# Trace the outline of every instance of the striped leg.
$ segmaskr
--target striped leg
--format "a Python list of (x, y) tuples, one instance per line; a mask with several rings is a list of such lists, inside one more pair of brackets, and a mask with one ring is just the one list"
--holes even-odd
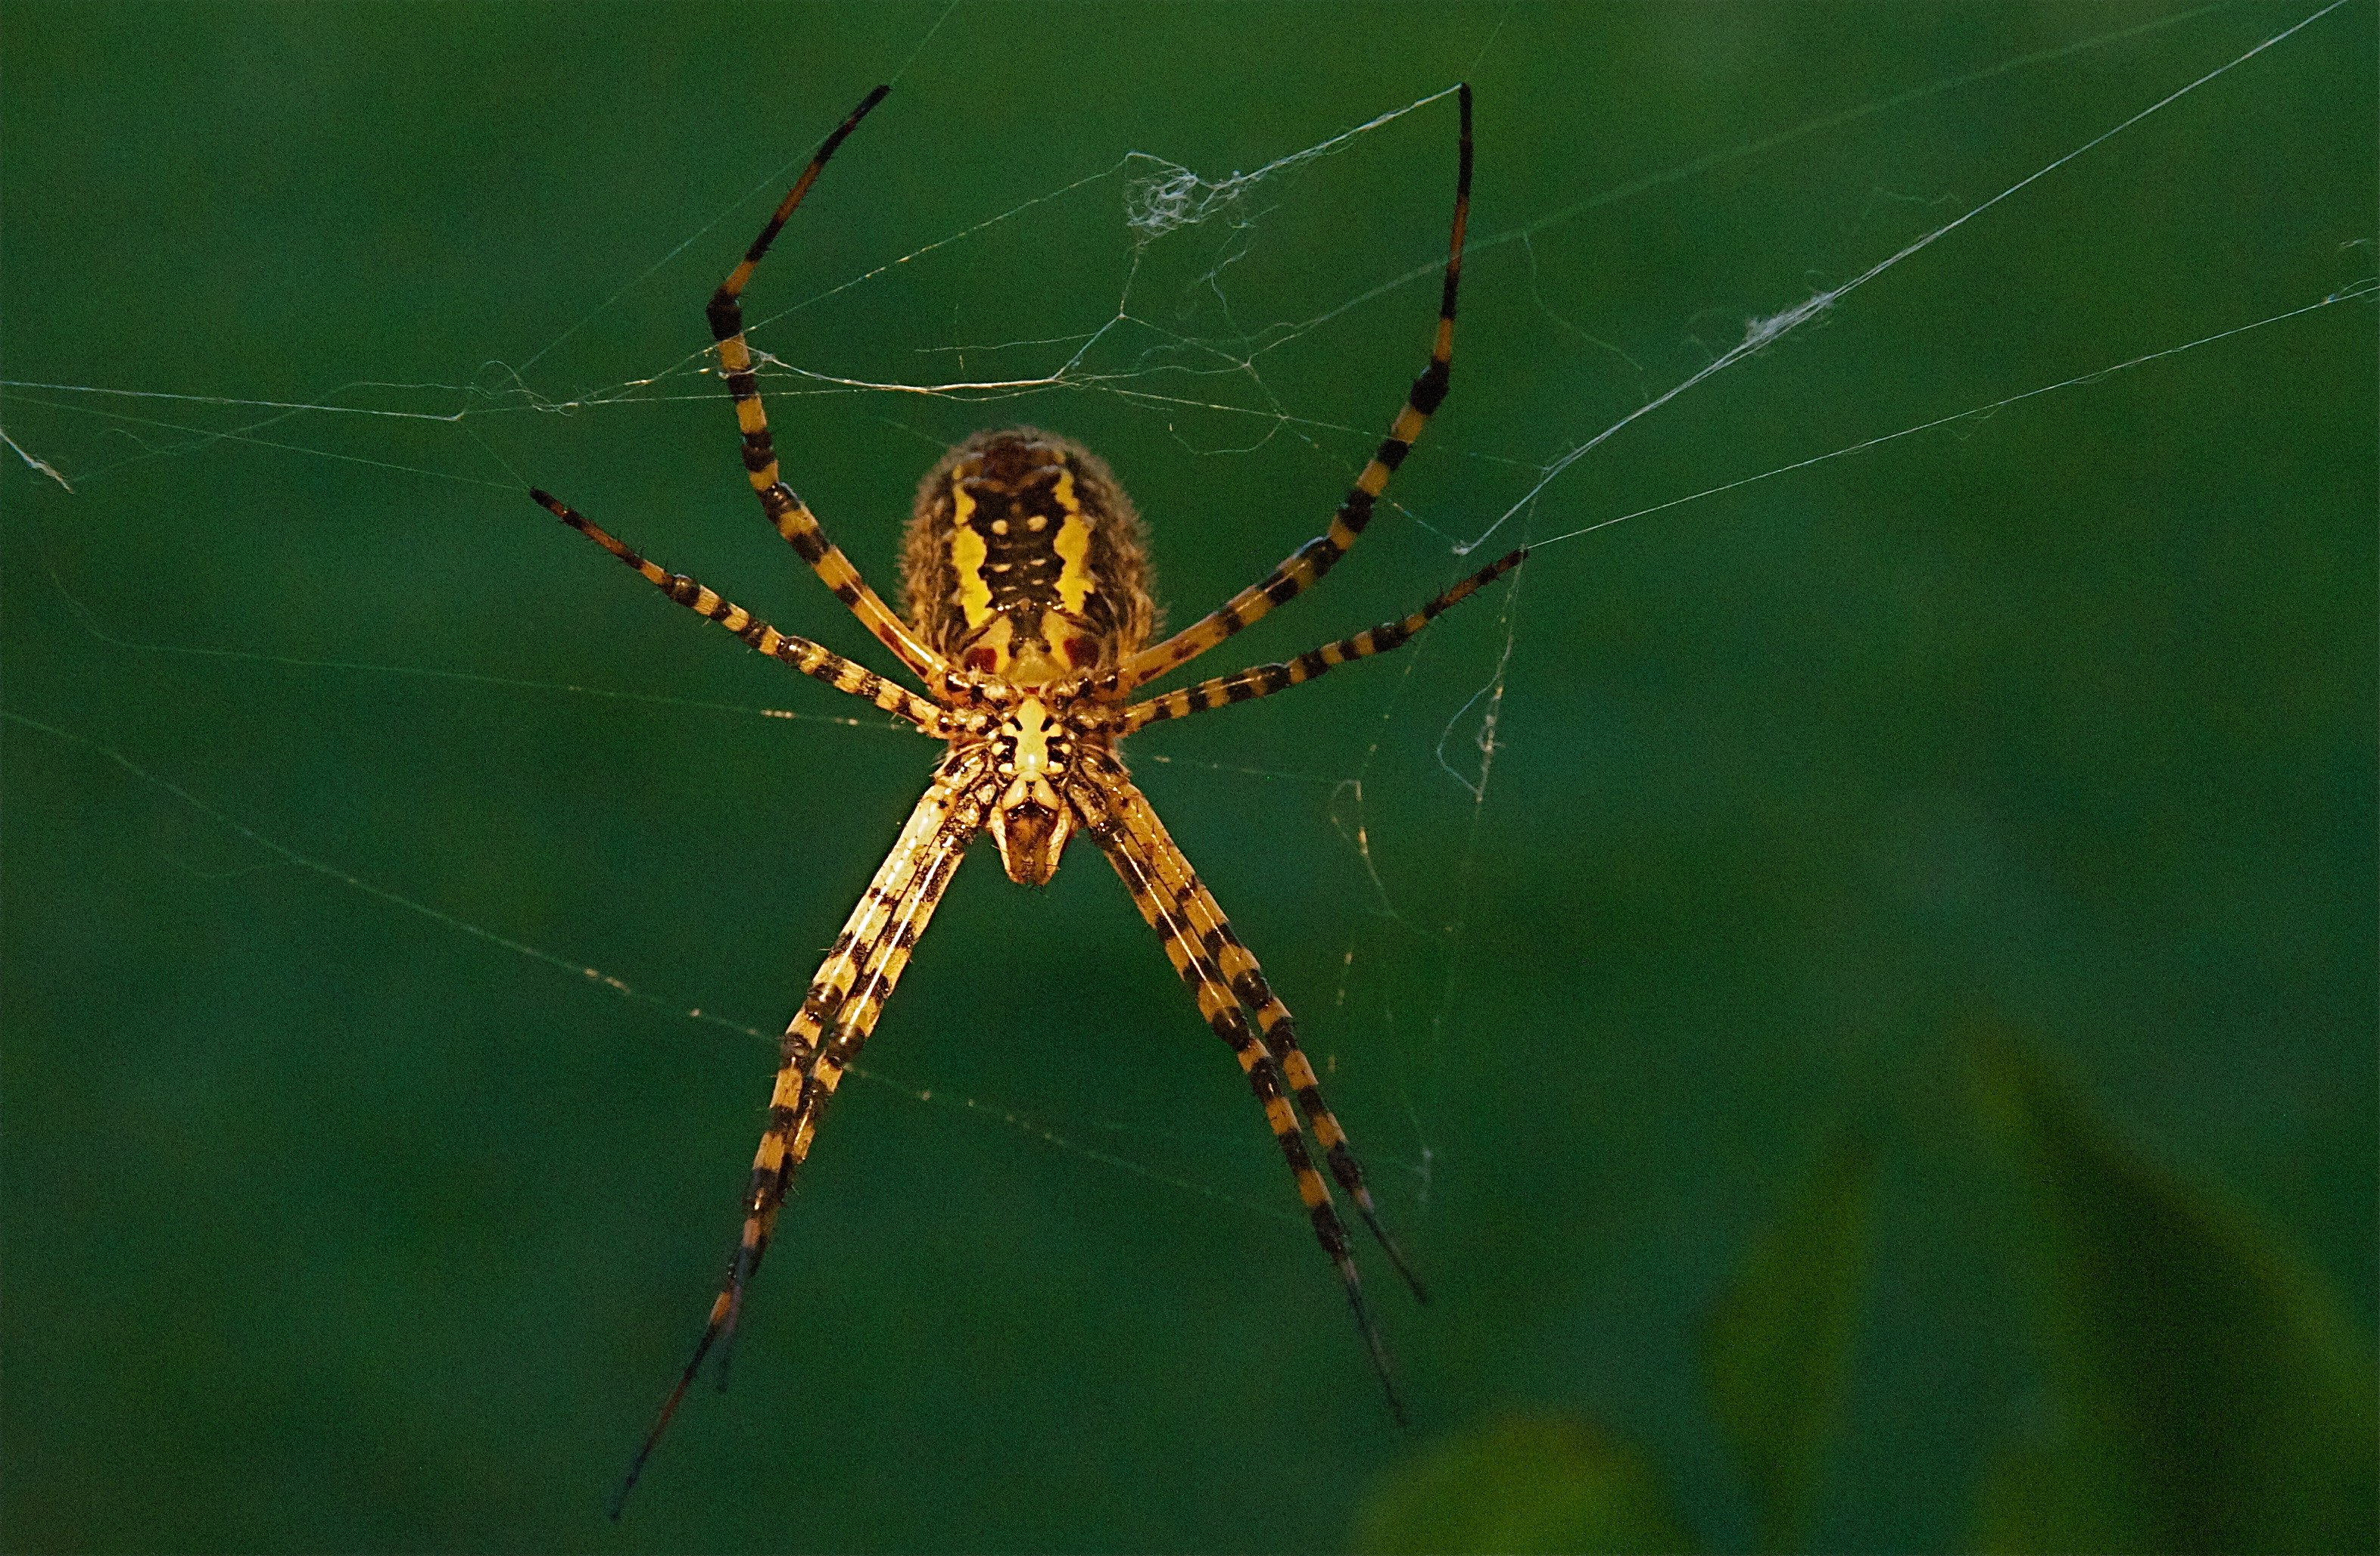
[(1525, 549), (1516, 549), (1441, 594), (1415, 613), (1306, 652), (1292, 660), (1252, 667), (1134, 705), (1124, 709), (1123, 730), (1126, 733), (1154, 722), (1264, 696), (1318, 677), (1336, 665), (1399, 648), (1444, 611), (1516, 566), (1525, 557)]
[(946, 734), (943, 710), (937, 705), (891, 682), (810, 640), (781, 632), (686, 575), (667, 573), (548, 493), (532, 489), (531, 497), (645, 578), (674, 601), (725, 627), (754, 648), (839, 690), (861, 697), (935, 735)]
[(1299, 1045), (1294, 1018), (1271, 989), (1256, 958), (1237, 936), (1220, 906), (1137, 787), (1124, 780), (1111, 791), (1111, 807), (1153, 870), (1160, 885), (1172, 897), (1206, 960), (1216, 968), (1239, 1002), (1254, 1013), (1263, 1043), (1275, 1055), (1340, 1187), (1351, 1197), (1364, 1221), (1417, 1300), (1427, 1303), (1427, 1294), (1394, 1239), (1386, 1232), (1346, 1133), (1326, 1103), (1310, 1062)]
[(910, 631), (863, 579), (844, 552), (828, 539), (814, 513), (782, 479), (743, 322), (740, 297), (754, 271), (839, 145), (890, 90), (879, 85), (825, 140), (746, 253), (709, 301), (707, 316), (735, 409), (748, 479), (772, 525), (872, 634), (930, 685), (948, 669), (943, 660)]
[[(965, 792), (979, 775), (965, 763), (946, 767), (924, 796), (828, 954), (781, 1041), (781, 1060), (764, 1130), (748, 1179), (741, 1234), (697, 1345), (636, 1453), (610, 1510), (614, 1520), (714, 1345), (731, 1342), (747, 1285), (760, 1263), (794, 1173), (807, 1154), (819, 1111), (867, 1035), (964, 852), (980, 825), (981, 802)], [(821, 1091), (817, 1083), (827, 1055), (840, 1050)]]
[(781, 1178), (789, 1179), (807, 1158), (820, 1118), (852, 1064), (856, 1062), (971, 843), (980, 831), (989, 808), (989, 793), (964, 796), (944, 822), (914, 881), (864, 963), (861, 975), (837, 1007), (834, 1018), (820, 1032), (796, 1110)]
[(1471, 91), (1466, 83), (1458, 88), (1460, 120), (1457, 188), (1439, 320), (1428, 364), (1415, 382), (1388, 436), (1351, 488), (1325, 533), (1305, 545), (1260, 581), (1239, 593), (1220, 608), (1163, 641), (1134, 654), (1119, 670), (1119, 690), (1128, 691), (1189, 661), (1311, 586), (1351, 549), (1370, 520), (1374, 503), (1444, 397), (1448, 388), (1454, 317), (1467, 218), (1473, 156)]
[(747, 1193), (747, 1205), (766, 1210), (757, 1225), (747, 1220), (739, 1280), (731, 1276), (732, 1298), (722, 1338), (719, 1386), (723, 1393), (742, 1296), (766, 1251), (778, 1209), (811, 1147), (820, 1117), (868, 1036), (968, 847), (982, 826), (989, 795), (966, 794), (946, 808), (938, 831), (927, 840), (917, 866), (878, 933), (856, 959), (859, 974), (814, 1014), (808, 1002), (788, 1031), (787, 1053), (803, 1055), (801, 1080), (787, 1092), (789, 1064), (780, 1070), (779, 1090), (792, 1097), (790, 1104), (772, 1101), (771, 1129), (783, 1141), (778, 1164), (764, 1187), (758, 1180)]
[(1167, 957), (1215, 1032), (1231, 1047), (1262, 1107), (1305, 1207), (1318, 1242), (1340, 1273), (1354, 1319), (1398, 1425), (1407, 1421), (1384, 1345), (1367, 1310), (1346, 1231), (1334, 1208), (1330, 1189), (1313, 1165), (1294, 1113), (1284, 1095), (1281, 1069), (1264, 1038), (1252, 1030), (1220, 969), (1200, 949), (1185, 903), (1166, 884), (1125, 817), (1130, 782), (1119, 773), (1101, 772), (1072, 794), (1087, 830), (1108, 857), (1145, 920), (1158, 935)]
[(818, 1109), (835, 1088), (851, 1055), (835, 1062), (833, 1079), (819, 1089), (817, 1068), (833, 1047), (832, 1034), (852, 1022), (861, 1022), (864, 1041), (959, 861), (982, 825), (983, 801), (967, 790), (979, 775), (982, 759), (968, 756), (948, 765), (921, 801), (871, 886), (853, 912), (781, 1041), (781, 1065), (771, 1099), (770, 1126), (758, 1151), (747, 1196), (747, 1218), (739, 1249), (740, 1278), (730, 1278), (731, 1309), (723, 1337), (731, 1342), (743, 1285), (758, 1269), (785, 1191), (808, 1149)]

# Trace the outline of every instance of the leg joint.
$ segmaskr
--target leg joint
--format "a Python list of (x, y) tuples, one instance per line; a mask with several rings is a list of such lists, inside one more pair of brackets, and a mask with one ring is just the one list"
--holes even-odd
[(742, 332), (741, 311), (739, 300), (723, 286), (715, 292), (706, 307), (706, 317), (715, 341), (723, 341)]

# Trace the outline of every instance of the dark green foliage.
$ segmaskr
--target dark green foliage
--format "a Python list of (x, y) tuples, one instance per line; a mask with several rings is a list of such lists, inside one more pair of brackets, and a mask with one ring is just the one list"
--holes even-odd
[(1793, 1550), (1805, 1543), (1822, 1481), (1826, 1451), (1843, 1405), (1866, 1270), (1875, 1156), (1864, 1144), (1831, 1143), (1779, 1221), (1757, 1238), (1707, 1327), (1705, 1353), (1712, 1405), (1753, 1490), (1764, 1550)]
[[(2026, 187), (1596, 447), (1524, 503), (1545, 465), (1702, 370), (1766, 319), (1845, 281), (2316, 8), (2192, 0), (1454, 0), (1135, 6), (1054, 0), (0, 1), (0, 427), (74, 492), (0, 448), (0, 709), (78, 738), (0, 719), (0, 1546), (45, 1551), (1318, 1551), (1435, 1441), (1518, 1416), (1605, 1426), (1535, 1459), (1557, 1491), (1650, 1463), (1676, 1524), (1711, 1548), (1773, 1542), (1895, 1553), (1962, 1549), (1981, 1479), (2016, 1422), (2058, 1415), (2018, 1285), (2032, 1235), (1947, 1055), (1968, 1011), (2022, 1020), (2175, 1168), (2288, 1231), (2368, 1334), (2374, 1303), (2375, 481), (2380, 439), (2373, 300), (2357, 299), (1835, 458), (1819, 457), (2341, 295), (2375, 272), (2374, 11), (2360, 0)], [(1147, 518), (1160, 595), (1178, 625), (1313, 537), (1378, 444), (1428, 349), (1454, 163), (1452, 99), (1335, 140), (1462, 78), (1476, 89), (1477, 181), (1451, 392), (1352, 557), (1210, 668), (1273, 661), (1413, 608), (1518, 540), (1573, 532), (1390, 659), (1134, 737), (1134, 768), (1284, 999), (1433, 1300), (1417, 1309), (1358, 1250), (1420, 1432), (1395, 1430), (1252, 1099), (1105, 864), (1082, 853), (1036, 893), (970, 860), (825, 1129), (745, 1315), (733, 1392), (693, 1398), (618, 1530), (602, 1505), (716, 1289), (785, 1019), (924, 781), (933, 749), (666, 602), (522, 495), (531, 484), (785, 629), (892, 668), (755, 511), (703, 305), (818, 139), (875, 82), (894, 87), (781, 238), (749, 299), (786, 475), (873, 581), (888, 587), (917, 479), (954, 440), (1021, 420), (1076, 438), (1110, 462)], [(1858, 1211), (1796, 1219), (1837, 1119), (1876, 1141), (1864, 1281), (1833, 1430), (1849, 1268), (1760, 1267), (1762, 1235), (1848, 1250)], [(1125, 222), (1142, 151), (1216, 180), (1330, 142), (1193, 226), (1144, 244)], [(985, 397), (849, 386), (1044, 377), (1099, 334), (1065, 386)]]
[(2237, 1208), (2183, 1182), (2141, 1155), (2080, 1104), (2069, 1084), (2023, 1047), (2003, 1043), (1989, 1048), (1983, 1066), (1987, 1099), (2009, 1130), (2039, 1201), (2055, 1428), (2009, 1451), (1985, 1491), (1978, 1541), (1985, 1550), (2013, 1551), (2354, 1551), (2374, 1548), (2375, 1433), (2374, 1359), (2325, 1284)]
[(1692, 1548), (1676, 1521), (1660, 1478), (1642, 1453), (1586, 1422), (1569, 1417), (1518, 1416), (1496, 1418), (1408, 1462), (1365, 1503), (1352, 1544), (1362, 1556), (1427, 1556), (1431, 1553), (1598, 1553), (1681, 1551)]
[[(1998, 1040), (1980, 1049), (1978, 1100), (2022, 1166), (2043, 1268), (2035, 1310), (2054, 1421), (2002, 1447), (1980, 1490), (1975, 1546), (1997, 1552), (2353, 1552), (2374, 1549), (2375, 1410), (2373, 1355), (2326, 1284), (2245, 1212), (2151, 1163), (2081, 1102), (2070, 1086), (2026, 1047)], [(1828, 1147), (1780, 1217), (1754, 1238), (1705, 1334), (1710, 1404), (1752, 1492), (1763, 1551), (1807, 1544), (1852, 1365), (1867, 1270), (1876, 1158), (1865, 1145), (1837, 1140)], [(1501, 1414), (1396, 1467), (1366, 1502), (1352, 1544), (1360, 1552), (1684, 1550), (1669, 1480), (1642, 1451), (1577, 1418)]]

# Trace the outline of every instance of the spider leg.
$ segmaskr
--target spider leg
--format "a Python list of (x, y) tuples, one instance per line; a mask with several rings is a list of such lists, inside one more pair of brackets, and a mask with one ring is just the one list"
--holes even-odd
[(1177, 907), (1199, 948), (1243, 1006), (1255, 1013), (1259, 1035), (1277, 1058), (1283, 1075), (1325, 1154), (1330, 1172), (1418, 1302), (1427, 1303), (1427, 1293), (1395, 1240), (1386, 1231), (1347, 1135), (1324, 1099), (1309, 1059), (1299, 1045), (1294, 1018), (1269, 984), (1256, 958), (1237, 936), (1220, 906), (1141, 791), (1126, 778), (1111, 789), (1111, 806)]
[(609, 1510), (614, 1521), (714, 1345), (732, 1342), (744, 1291), (766, 1249), (792, 1176), (807, 1154), (820, 1110), (875, 1021), (980, 823), (981, 802), (965, 791), (978, 775), (964, 761), (938, 774), (831, 949), (781, 1041), (781, 1060), (764, 1130), (748, 1179), (742, 1232), (695, 1349), (640, 1443)]
[(546, 492), (533, 489), (530, 497), (641, 575), (674, 601), (720, 624), (744, 640), (748, 645), (841, 691), (865, 699), (932, 734), (945, 734), (944, 711), (937, 705), (887, 681), (863, 667), (806, 638), (778, 631), (686, 575), (668, 573)]
[(1289, 661), (1255, 666), (1130, 706), (1123, 712), (1123, 732), (1129, 732), (1151, 723), (1264, 696), (1318, 677), (1339, 664), (1399, 648), (1444, 611), (1516, 566), (1526, 555), (1525, 549), (1517, 549), (1452, 586), (1412, 614), (1308, 651)]
[[(886, 887), (893, 908), (869, 942), (852, 958), (857, 975), (823, 989), (817, 980), (784, 1037), (785, 1054), (800, 1055), (801, 1079), (783, 1115), (772, 1098), (771, 1128), (783, 1141), (782, 1157), (765, 1187), (759, 1176), (768, 1145), (758, 1154), (747, 1205), (761, 1210), (757, 1224), (747, 1218), (745, 1240), (739, 1244), (740, 1274), (731, 1266), (732, 1303), (721, 1341), (732, 1351), (742, 1293), (765, 1254), (784, 1194), (809, 1151), (820, 1116), (871, 1031), (969, 845), (981, 829), (990, 796), (963, 791), (968, 779), (961, 778), (931, 833), (921, 831), (921, 850), (904, 887)], [(784, 1093), (792, 1059), (781, 1067), (778, 1091)], [(722, 1351), (718, 1385), (725, 1390), (728, 1356)], [(971, 776), (978, 764), (971, 759), (961, 766)]]
[(1251, 1028), (1220, 969), (1203, 950), (1191, 924), (1192, 914), (1179, 893), (1171, 888), (1126, 818), (1129, 793), (1136, 793), (1119, 769), (1111, 771), (1086, 766), (1087, 780), (1070, 791), (1086, 828), (1121, 877), (1143, 918), (1158, 935), (1167, 957), (1214, 1031), (1233, 1050), (1296, 1183), (1318, 1242), (1339, 1271), (1354, 1321), (1398, 1425), (1407, 1420), (1385, 1346), (1366, 1305), (1346, 1230), (1334, 1207), (1330, 1189), (1313, 1165), (1293, 1110), (1284, 1096), (1281, 1068), (1266, 1040)]
[(1170, 671), (1216, 645), (1312, 585), (1351, 549), (1371, 518), (1373, 505), (1445, 396), (1448, 388), (1454, 318), (1467, 219), (1473, 157), (1471, 90), (1466, 83), (1458, 87), (1460, 119), (1457, 187), (1439, 320), (1427, 366), (1415, 381), (1389, 434), (1352, 486), (1324, 534), (1306, 543), (1261, 580), (1240, 592), (1221, 607), (1160, 643), (1135, 653), (1118, 670), (1118, 691), (1127, 691)]
[(840, 144), (889, 91), (889, 85), (875, 88), (824, 141), (736, 266), (710, 299), (706, 311), (737, 418), (748, 479), (772, 525), (864, 626), (912, 670), (931, 684), (949, 669), (941, 657), (917, 638), (864, 580), (844, 553), (827, 537), (813, 512), (782, 479), (743, 322), (740, 297), (754, 271)]

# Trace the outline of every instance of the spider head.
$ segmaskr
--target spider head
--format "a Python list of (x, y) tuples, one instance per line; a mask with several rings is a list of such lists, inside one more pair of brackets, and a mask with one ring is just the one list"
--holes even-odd
[(1058, 788), (1069, 772), (1075, 753), (1070, 732), (1063, 721), (1054, 720), (1039, 697), (1027, 694), (1002, 720), (991, 737), (993, 769), (1000, 786), (989, 823), (1009, 879), (1022, 885), (1043, 886), (1053, 876), (1074, 827), (1073, 813)]

